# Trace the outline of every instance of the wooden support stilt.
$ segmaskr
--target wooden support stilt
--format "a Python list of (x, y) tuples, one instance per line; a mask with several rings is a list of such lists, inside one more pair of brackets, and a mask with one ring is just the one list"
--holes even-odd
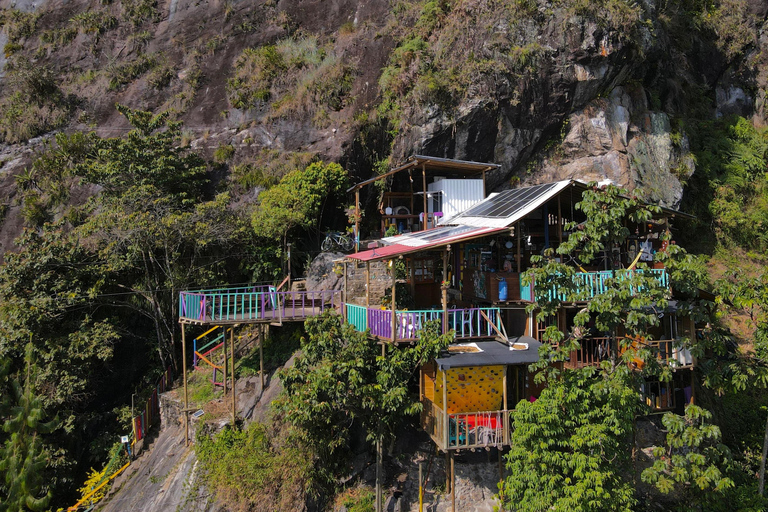
[(450, 471), (451, 451), (447, 450), (445, 454), (445, 463), (446, 485), (445, 484), (446, 491), (444, 491), (448, 494), (452, 492), (451, 484), (452, 484)]
[(347, 297), (347, 285), (348, 287), (347, 280), (347, 261), (345, 260), (343, 264), (343, 296), (341, 308), (342, 308), (342, 318), (344, 322), (347, 322), (347, 313), (346, 309)]
[[(236, 422), (236, 389), (235, 366), (235, 360), (236, 354), (235, 354), (234, 331), (234, 326), (230, 331), (231, 365), (232, 387), (232, 425), (234, 426)], [(225, 343), (226, 345), (226, 338)]]
[(396, 344), (397, 334), (397, 325), (396, 302), (396, 270), (395, 259), (390, 260), (391, 268), (392, 279), (391, 288), (391, 300), (392, 322), (392, 342)]
[(452, 512), (456, 512), (456, 497), (455, 474), (455, 456), (454, 451), (451, 451), (450, 462), (451, 487), (451, 492)]
[(355, 238), (355, 253), (359, 252), (360, 228), (360, 190), (356, 188), (355, 193), (355, 232), (354, 230)]
[(428, 229), (428, 219), (427, 196), (427, 192), (426, 175), (425, 164), (422, 164), (422, 174), (423, 196), (423, 229), (426, 230)]
[(365, 289), (366, 307), (367, 309), (370, 305), (370, 262), (366, 260), (366, 269), (365, 273), (366, 279)]
[(224, 396), (226, 397), (227, 393), (228, 375), (228, 366), (229, 364), (227, 352), (227, 331), (226, 326), (223, 329), (223, 353), (224, 357), (223, 366), (223, 384)]
[(442, 331), (444, 335), (448, 330), (448, 317), (447, 312), (448, 306), (447, 293), (448, 271), (448, 265), (450, 245), (448, 245), (442, 256), (443, 267), (441, 288), (442, 294), (442, 308), (443, 312), (442, 325)]
[(188, 406), (189, 408), (188, 399), (187, 374), (186, 353), (185, 324), (181, 323), (182, 345), (182, 370), (184, 394), (184, 407), (185, 411), (184, 414), (185, 436), (185, 446), (189, 446), (189, 429)]
[(265, 335), (266, 329), (262, 326), (260, 326), (259, 356), (260, 364), (260, 372), (259, 370), (261, 385), (261, 389), (263, 390), (265, 385), (264, 370), (263, 343), (264, 345)]

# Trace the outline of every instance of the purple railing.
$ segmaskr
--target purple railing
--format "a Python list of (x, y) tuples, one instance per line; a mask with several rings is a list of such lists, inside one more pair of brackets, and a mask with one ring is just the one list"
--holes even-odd
[[(498, 336), (501, 329), (501, 316), (498, 308), (468, 308), (448, 310), (447, 325), (448, 330), (454, 330), (456, 339), (492, 338)], [(443, 312), (439, 310), (419, 310), (415, 311), (396, 311), (396, 337), (398, 341), (411, 341), (416, 339), (418, 331), (429, 321), (438, 320), (440, 333), (443, 334)], [(367, 310), (367, 326), (371, 335), (383, 339), (392, 340), (392, 311), (370, 306)], [(358, 330), (365, 330), (358, 327)]]

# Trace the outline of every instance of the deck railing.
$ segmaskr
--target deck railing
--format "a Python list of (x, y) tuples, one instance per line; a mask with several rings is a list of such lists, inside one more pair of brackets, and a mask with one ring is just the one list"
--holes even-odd
[[(571, 352), (569, 359), (563, 364), (567, 368), (580, 368), (599, 365), (601, 361), (611, 358), (615, 349), (611, 337), (589, 337), (579, 340), (580, 348)], [(644, 343), (658, 360), (662, 362), (672, 362), (677, 368), (684, 368), (693, 366), (693, 358), (689, 350), (681, 346), (679, 340), (652, 340)]]
[[(494, 338), (504, 331), (501, 322), (500, 308), (467, 308), (465, 309), (451, 309), (447, 311), (447, 329), (454, 330), (456, 339), (467, 339)], [(378, 307), (368, 307), (346, 304), (347, 321), (361, 332), (369, 329), (371, 335), (384, 340), (392, 340), (392, 311)], [(430, 321), (438, 320), (439, 332), (443, 334), (443, 310), (401, 310), (396, 312), (395, 332), (397, 341), (412, 341), (416, 339), (418, 332)]]
[(570, 360), (565, 362), (565, 367), (574, 369), (599, 365), (601, 361), (610, 358), (612, 354), (612, 339), (609, 337), (591, 337), (579, 339), (580, 349), (571, 352)]
[[(639, 274), (648, 273), (663, 287), (669, 287), (669, 276), (665, 269), (649, 269), (645, 270), (626, 270), (583, 272), (574, 273), (573, 280), (576, 287), (577, 301), (587, 301), (607, 291), (609, 279), (625, 280), (630, 279), (635, 272)], [(523, 285), (521, 278), (520, 292), (522, 300), (535, 300), (535, 284)], [(563, 302), (569, 299), (565, 292), (553, 288), (547, 292), (548, 298), (551, 300), (556, 297)], [(633, 292), (643, 291), (641, 287)]]
[(509, 445), (511, 429), (509, 410), (466, 412), (448, 414), (430, 400), (424, 398), (422, 413), (422, 426), (435, 442), (440, 449), (447, 450), (466, 449)]
[(691, 367), (693, 364), (693, 358), (689, 350), (681, 346), (679, 340), (655, 340), (649, 342), (651, 349), (659, 360), (664, 361), (674, 361), (678, 367)]
[(278, 321), (284, 319), (298, 319), (317, 315), (328, 309), (340, 310), (342, 302), (342, 292), (338, 290), (277, 292), (273, 289), (266, 291), (254, 291), (242, 288), (230, 289), (206, 290), (180, 292), (179, 305), (179, 319), (202, 323), (230, 323), (268, 321)]

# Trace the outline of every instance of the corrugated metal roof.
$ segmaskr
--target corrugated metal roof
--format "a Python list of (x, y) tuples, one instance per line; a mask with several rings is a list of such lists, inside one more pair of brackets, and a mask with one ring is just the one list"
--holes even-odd
[[(384, 239), (393, 244), (390, 245), (349, 255), (348, 257), (361, 261), (375, 261), (420, 251), (435, 247), (447, 245), (485, 236), (506, 230), (506, 228), (475, 228), (460, 226), (460, 230), (456, 233), (457, 227), (436, 228), (432, 230), (425, 231), (414, 234), (401, 235)], [(424, 240), (424, 236), (434, 235), (434, 238)]]

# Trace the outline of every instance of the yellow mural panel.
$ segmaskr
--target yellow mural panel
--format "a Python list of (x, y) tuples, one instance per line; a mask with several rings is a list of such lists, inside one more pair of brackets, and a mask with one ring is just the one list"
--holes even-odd
[[(503, 409), (503, 390), (505, 366), (501, 365), (491, 366), (452, 368), (446, 371), (448, 413), (490, 411)], [(443, 372), (437, 371), (434, 389), (434, 403), (440, 408), (445, 410), (443, 403)]]

